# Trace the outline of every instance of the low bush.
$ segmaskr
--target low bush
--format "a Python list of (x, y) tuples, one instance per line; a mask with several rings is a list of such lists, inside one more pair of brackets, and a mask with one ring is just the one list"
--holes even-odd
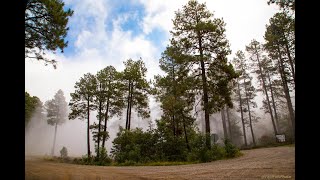
[(68, 153), (67, 148), (63, 146), (63, 147), (60, 151), (60, 157), (63, 158), (67, 158), (68, 157)]
[(236, 157), (240, 155), (239, 152), (240, 154), (240, 150), (234, 145), (233, 145), (229, 139), (225, 139), (224, 144), (225, 142), (225, 148), (224, 146), (225, 152), (225, 156), (228, 158)]

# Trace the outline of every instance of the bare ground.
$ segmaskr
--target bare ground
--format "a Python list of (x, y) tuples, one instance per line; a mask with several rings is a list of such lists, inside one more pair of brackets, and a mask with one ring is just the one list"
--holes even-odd
[(60, 179), (67, 180), (103, 180), (144, 179), (190, 179), (194, 180), (221, 179), (295, 179), (295, 147), (274, 147), (272, 148), (267, 148), (242, 151), (244, 155), (240, 157), (232, 159), (215, 161), (214, 162), (197, 164), (174, 166), (127, 166), (123, 167), (107, 166), (89, 166), (50, 162), (39, 159), (26, 158), (25, 163), (25, 180), (35, 180), (39, 179), (50, 180)]

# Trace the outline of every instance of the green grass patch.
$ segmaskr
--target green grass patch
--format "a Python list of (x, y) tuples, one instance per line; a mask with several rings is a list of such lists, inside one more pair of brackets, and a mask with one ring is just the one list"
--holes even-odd
[[(46, 156), (42, 158), (44, 159), (42, 160), (53, 162), (64, 163), (77, 164), (82, 165), (105, 166), (170, 166), (183, 165), (194, 164), (203, 163), (199, 161), (168, 161), (150, 162), (144, 163), (129, 161), (122, 163), (111, 162), (110, 164), (103, 164), (105, 165), (94, 163), (77, 162), (70, 160), (65, 160), (59, 157)], [(218, 160), (222, 160), (231, 159), (243, 156), (243, 153), (240, 151), (238, 151), (235, 156), (236, 157), (224, 157), (220, 159), (216, 159)], [(75, 160), (79, 159), (81, 158), (72, 158)], [(208, 162), (210, 162), (217, 161), (215, 160), (211, 161)]]
[(186, 161), (186, 162), (181, 161), (167, 162), (169, 161), (161, 162), (156, 162), (140, 163), (136, 163), (131, 161), (127, 161), (123, 163), (115, 163), (112, 165), (117, 166), (168, 166), (181, 165), (194, 164), (199, 163), (199, 161), (191, 162)]
[(52, 156), (54, 157), (50, 156), (44, 156), (42, 159), (46, 161), (55, 162), (64, 163), (68, 163), (72, 162), (72, 159), (69, 157), (62, 158), (60, 157)]
[(256, 149), (263, 148), (278, 147), (282, 147), (280, 146), (287, 147), (295, 147), (295, 144), (293, 143), (294, 144), (290, 143), (273, 143), (275, 144), (260, 145), (259, 145), (252, 147), (241, 147), (240, 151), (241, 150), (247, 150)]
[(48, 161), (55, 161), (55, 158), (50, 156), (45, 156), (44, 155), (43, 160)]
[(295, 143), (291, 144), (285, 145), (283, 146), (290, 147), (295, 147)]

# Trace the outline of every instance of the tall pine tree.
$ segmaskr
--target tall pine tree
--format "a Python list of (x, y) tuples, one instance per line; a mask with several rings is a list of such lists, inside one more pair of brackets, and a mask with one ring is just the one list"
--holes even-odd
[(146, 68), (144, 63), (141, 59), (136, 61), (130, 59), (124, 62), (125, 68), (123, 72), (122, 73), (122, 79), (126, 86), (125, 93), (127, 95), (126, 99), (127, 103), (126, 128), (128, 130), (130, 130), (131, 124), (131, 114), (132, 108), (136, 108), (135, 109), (140, 117), (145, 118), (151, 117), (150, 116), (150, 112), (148, 104), (148, 95), (150, 91), (150, 83), (146, 80), (146, 76), (147, 68)]
[(51, 125), (55, 127), (55, 130), (53, 144), (51, 152), (51, 155), (54, 156), (54, 151), (56, 142), (57, 126), (62, 124), (65, 123), (66, 120), (68, 116), (68, 112), (67, 111), (68, 105), (65, 99), (63, 91), (61, 89), (59, 90), (58, 90), (53, 99), (46, 102), (45, 105), (47, 111), (47, 115), (48, 119), (47, 121), (49, 125)]
[(221, 106), (211, 102), (210, 104), (209, 89), (209, 85), (214, 83), (208, 76), (209, 67), (212, 66), (212, 63), (217, 60), (223, 60), (230, 53), (228, 41), (225, 36), (225, 24), (223, 20), (218, 18), (213, 18), (213, 14), (206, 9), (206, 5), (198, 3), (196, 0), (190, 0), (182, 9), (175, 12), (175, 17), (173, 21), (174, 26), (171, 32), (173, 38), (177, 43), (177, 47), (181, 49), (180, 51), (184, 54), (191, 56), (192, 58), (185, 59), (187, 67), (195, 73), (195, 77), (199, 83), (197, 86), (199, 92), (201, 92), (203, 109), (205, 113), (206, 143), (207, 147), (210, 148), (210, 126), (209, 115), (217, 109), (219, 109), (214, 105)]
[(71, 96), (71, 100), (69, 104), (71, 111), (69, 115), (69, 119), (77, 119), (75, 118), (83, 119), (87, 119), (87, 153), (89, 159), (91, 154), (90, 147), (90, 111), (94, 110), (95, 108), (94, 104), (93, 103), (94, 99), (94, 95), (96, 91), (97, 85), (97, 80), (94, 75), (90, 74), (92, 73), (88, 73), (81, 77), (80, 79), (75, 85), (75, 92), (70, 94)]

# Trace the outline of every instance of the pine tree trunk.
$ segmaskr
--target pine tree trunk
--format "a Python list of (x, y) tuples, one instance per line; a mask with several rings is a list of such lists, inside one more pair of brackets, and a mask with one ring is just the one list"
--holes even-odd
[(223, 128), (224, 135), (224, 139), (228, 139), (227, 129), (226, 124), (225, 115), (224, 108), (222, 108), (220, 112), (221, 112), (221, 116)]
[(131, 82), (129, 79), (128, 91), (127, 104), (127, 108), (126, 121), (126, 125), (125, 129), (128, 130), (129, 115), (129, 111), (130, 101), (130, 96), (131, 86)]
[(105, 146), (106, 136), (107, 122), (108, 118), (109, 106), (109, 96), (107, 99), (107, 105), (105, 115), (105, 119), (104, 132), (102, 144), (102, 148), (106, 147)]
[[(269, 99), (269, 97), (265, 82), (264, 76), (260, 62), (257, 50), (256, 53), (256, 54), (259, 68), (262, 82), (264, 90), (266, 97), (269, 110), (271, 118), (274, 131), (275, 136), (276, 135), (278, 134), (276, 126), (274, 120), (272, 110)], [(256, 49), (256, 46), (255, 47)]]
[(177, 102), (176, 87), (175, 73), (175, 69), (173, 65), (172, 71), (172, 75), (173, 87), (172, 86), (173, 90), (174, 100), (176, 102), (172, 103), (172, 121), (173, 135), (174, 139), (177, 135), (177, 130), (178, 126), (176, 126), (176, 121), (175, 117), (176, 113), (174, 103), (176, 103)]
[[(102, 111), (101, 113), (102, 109), (102, 103), (100, 99), (99, 104), (99, 120), (98, 129), (98, 133), (97, 142), (98, 140), (97, 145), (97, 157), (99, 160), (100, 146), (100, 136), (101, 132), (100, 134), (101, 126), (101, 115)], [(101, 85), (100, 83), (100, 87), (101, 89)]]
[(56, 140), (57, 127), (57, 123), (55, 123), (55, 129), (54, 138), (53, 145), (51, 153), (52, 156), (54, 156), (54, 152)]
[(249, 123), (251, 131), (252, 139), (254, 147), (255, 145), (256, 147), (256, 144), (254, 134), (253, 132), (252, 121), (250, 108), (250, 104), (248, 95), (246, 83), (244, 78), (245, 93), (246, 97), (247, 105), (249, 116)]
[(227, 105), (226, 107), (227, 120), (228, 124), (229, 136), (231, 143), (233, 138), (232, 137), (231, 123), (230, 120), (229, 112), (229, 108)]
[(249, 116), (249, 120), (251, 132), (253, 143), (254, 146), (256, 146), (255, 138), (252, 125), (251, 111), (250, 108), (248, 97), (246, 98), (247, 100), (247, 104)]
[(249, 118), (251, 133), (254, 147), (255, 146), (256, 146), (255, 136), (254, 135), (252, 123), (251, 114), (250, 109), (249, 112)]
[(131, 120), (131, 113), (132, 105), (133, 91), (133, 82), (131, 85), (130, 98), (129, 113), (128, 126), (128, 130), (130, 130)]
[(291, 98), (289, 93), (289, 89), (287, 83), (287, 81), (284, 70), (283, 62), (280, 49), (278, 45), (279, 61), (281, 62), (279, 63), (280, 67), (279, 69), (283, 85), (283, 89), (284, 89), (285, 96), (287, 103), (289, 114), (291, 120), (292, 130), (293, 138), (293, 142), (295, 139), (295, 119), (292, 105)]
[(240, 107), (241, 119), (242, 123), (243, 131), (245, 146), (247, 146), (247, 141), (246, 136), (245, 125), (243, 116), (242, 101), (239, 82), (237, 79), (238, 91), (239, 99)]
[(198, 39), (200, 55), (201, 72), (202, 78), (202, 84), (203, 96), (204, 108), (205, 116), (206, 134), (206, 145), (208, 149), (211, 147), (210, 138), (210, 126), (209, 117), (208, 100), (207, 83), (206, 75), (205, 70), (205, 65), (203, 59), (202, 41), (200, 36), (199, 35)]
[(269, 71), (267, 74), (269, 82), (269, 84), (271, 95), (272, 103), (274, 111), (274, 115), (275, 119), (278, 132), (280, 133), (280, 127), (279, 123), (278, 116), (276, 108), (276, 104), (275, 103), (273, 89), (270, 76)]
[(91, 154), (90, 151), (90, 135), (89, 137), (90, 130), (89, 132), (90, 124), (89, 118), (90, 114), (90, 106), (89, 97), (88, 95), (87, 106), (87, 116), (88, 120), (87, 129), (87, 147), (88, 157), (89, 159)]
[(188, 151), (190, 152), (191, 151), (188, 140), (186, 128), (185, 118), (183, 114), (182, 113), (183, 124), (185, 139)]
[(175, 121), (175, 116), (173, 113), (172, 118), (172, 125), (173, 135), (175, 138), (176, 134)]

